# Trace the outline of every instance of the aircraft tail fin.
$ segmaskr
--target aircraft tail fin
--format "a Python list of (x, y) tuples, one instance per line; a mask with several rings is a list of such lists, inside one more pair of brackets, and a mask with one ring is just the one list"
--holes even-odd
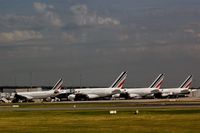
[(160, 89), (161, 86), (163, 82), (164, 76), (164, 74), (159, 74), (159, 75), (156, 79), (149, 87), (150, 88), (156, 88)]
[(189, 75), (185, 81), (183, 82), (179, 88), (188, 88), (189, 89), (192, 83), (192, 75)]
[(52, 91), (53, 89), (55, 93), (59, 91), (60, 90), (63, 83), (63, 81), (61, 77), (57, 82), (52, 89)]
[(111, 88), (123, 88), (123, 86), (125, 82), (127, 75), (127, 71), (123, 71), (125, 72), (122, 72), (114, 82), (110, 87)]

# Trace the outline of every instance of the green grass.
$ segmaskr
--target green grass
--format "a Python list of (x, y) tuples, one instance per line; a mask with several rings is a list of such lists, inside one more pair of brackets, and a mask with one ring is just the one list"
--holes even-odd
[(200, 129), (200, 108), (174, 108), (172, 109), (167, 108), (163, 109), (139, 109), (139, 115), (134, 115), (135, 109), (128, 109), (116, 110), (118, 111), (116, 115), (110, 115), (108, 110), (85, 110), (63, 111), (8, 111), (0, 111), (0, 133), (30, 133), (34, 132), (47, 133), (52, 132), (57, 133), (62, 132), (75, 133), (79, 132), (84, 133), (103, 133), (101, 132), (110, 133), (171, 133), (178, 133), (176, 132), (185, 133), (199, 133)]

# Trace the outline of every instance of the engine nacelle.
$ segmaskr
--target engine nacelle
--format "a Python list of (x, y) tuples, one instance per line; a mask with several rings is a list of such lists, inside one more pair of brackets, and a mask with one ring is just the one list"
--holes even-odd
[(111, 96), (113, 97), (111, 98), (120, 98), (120, 94), (115, 94)]
[(72, 94), (71, 93), (68, 97), (68, 100), (73, 101), (75, 100), (76, 95)]
[(166, 97), (170, 96), (170, 93), (162, 93), (161, 95), (162, 97)]
[(161, 94), (162, 97), (169, 97), (177, 95), (177, 94), (172, 91), (168, 92), (166, 92)]
[(94, 94), (89, 94), (86, 96), (90, 99), (100, 98), (99, 97), (99, 96)]
[(142, 98), (142, 97), (136, 94), (129, 94), (129, 97), (132, 98), (139, 98), (137, 99), (141, 98)]

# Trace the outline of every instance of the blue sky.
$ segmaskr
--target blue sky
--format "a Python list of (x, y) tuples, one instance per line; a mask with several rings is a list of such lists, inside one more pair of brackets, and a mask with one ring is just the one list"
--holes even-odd
[(128, 76), (126, 86), (137, 86), (144, 87), (149, 85), (159, 73), (166, 73), (164, 86), (174, 87), (179, 85), (189, 74), (193, 74), (195, 79), (193, 86), (200, 87), (200, 74), (199, 70), (200, 66), (200, 8), (200, 1), (196, 0), (112, 0), (61, 0), (57, 1), (53, 0), (45, 0), (41, 1), (33, 0), (14, 0), (10, 1), (4, 0), (0, 0), (0, 75), (0, 85), (30, 85), (31, 79), (33, 85), (52, 85), (59, 77), (63, 77), (66, 85), (80, 85), (80, 76), (82, 85), (105, 86), (109, 86), (122, 70), (128, 70)]

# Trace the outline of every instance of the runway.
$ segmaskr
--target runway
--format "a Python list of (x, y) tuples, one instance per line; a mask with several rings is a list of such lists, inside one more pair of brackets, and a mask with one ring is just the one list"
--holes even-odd
[(149, 103), (164, 102), (199, 102), (200, 104), (200, 98), (194, 98), (188, 97), (190, 98), (185, 98), (169, 99), (164, 98), (166, 99), (140, 99), (124, 100), (118, 100), (120, 99), (114, 100), (102, 100), (86, 101), (67, 101), (64, 103)]
[(10, 104), (0, 104), (0, 111), (45, 111), (68, 110), (76, 110), (74, 111), (83, 110), (113, 110), (132, 109), (159, 108), (200, 108), (200, 99), (186, 98), (182, 98), (184, 99), (153, 99), (133, 100), (110, 100), (104, 101), (106, 100), (98, 101), (77, 101), (79, 102), (73, 101), (62, 102), (52, 103), (36, 103)]
[(66, 110), (114, 110), (129, 109), (138, 109), (153, 108), (175, 108), (173, 107), (180, 108), (200, 108), (200, 104), (198, 105), (158, 105), (139, 107), (76, 107), (60, 108), (15, 108), (11, 110), (16, 111), (51, 111), (64, 110), (68, 111)]

